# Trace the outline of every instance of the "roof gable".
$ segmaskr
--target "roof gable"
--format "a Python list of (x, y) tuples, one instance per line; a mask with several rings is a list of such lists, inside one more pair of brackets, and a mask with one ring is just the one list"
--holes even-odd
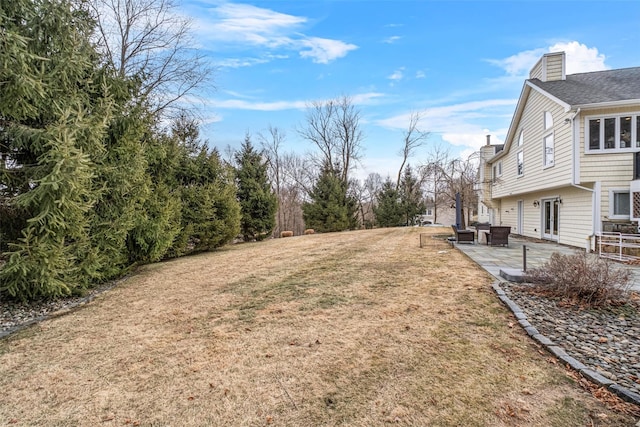
[(566, 104), (565, 102), (535, 85), (531, 84), (531, 80), (526, 80), (520, 96), (506, 136), (503, 150), (497, 153), (489, 162), (490, 163), (504, 156), (509, 152), (511, 147), (514, 143), (518, 136), (515, 133), (519, 126), (526, 105), (529, 99), (532, 90), (538, 92), (561, 106), (567, 111), (570, 109), (570, 105)]

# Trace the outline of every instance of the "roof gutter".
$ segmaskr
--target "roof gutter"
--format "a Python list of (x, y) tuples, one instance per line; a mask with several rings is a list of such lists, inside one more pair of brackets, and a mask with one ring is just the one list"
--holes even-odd
[(573, 146), (572, 153), (572, 165), (571, 182), (571, 186), (581, 189), (594, 192), (593, 190), (576, 184), (576, 176), (579, 172), (578, 157), (580, 148), (579, 129), (579, 123), (575, 122), (575, 118), (580, 114), (581, 108), (579, 107), (575, 112), (569, 119), (572, 127)]
[(600, 102), (585, 104), (574, 105), (574, 107), (579, 107), (578, 110), (582, 108), (586, 109), (601, 108), (626, 107), (624, 106), (636, 105), (640, 103), (640, 99), (628, 99), (626, 100), (612, 101), (604, 102)]

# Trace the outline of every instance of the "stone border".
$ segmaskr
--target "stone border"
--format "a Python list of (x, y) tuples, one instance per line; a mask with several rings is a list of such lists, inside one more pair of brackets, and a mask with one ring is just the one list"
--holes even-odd
[(72, 312), (86, 305), (94, 300), (103, 293), (111, 290), (132, 277), (128, 274), (120, 278), (95, 287), (96, 288), (88, 289), (88, 293), (86, 296), (73, 298), (73, 301), (64, 307), (46, 314), (34, 317), (19, 324), (0, 332), (0, 340), (1, 340), (41, 322), (47, 320), (62, 316)]
[(606, 378), (566, 353), (564, 349), (556, 344), (547, 337), (541, 334), (527, 319), (526, 315), (523, 311), (517, 304), (507, 297), (505, 292), (500, 286), (500, 280), (492, 283), (492, 287), (502, 302), (510, 309), (520, 325), (526, 331), (529, 336), (542, 345), (553, 355), (568, 365), (590, 381), (600, 386), (604, 386), (621, 398), (626, 401), (640, 406), (640, 395)]

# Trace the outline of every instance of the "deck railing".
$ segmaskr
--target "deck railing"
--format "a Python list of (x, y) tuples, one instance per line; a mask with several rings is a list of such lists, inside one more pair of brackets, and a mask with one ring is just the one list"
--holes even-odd
[(632, 261), (640, 259), (640, 234), (625, 234), (617, 232), (602, 232), (598, 234), (599, 256), (620, 261)]

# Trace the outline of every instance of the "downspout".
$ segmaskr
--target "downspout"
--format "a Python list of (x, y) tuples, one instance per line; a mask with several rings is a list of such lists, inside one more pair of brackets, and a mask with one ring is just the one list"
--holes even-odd
[(592, 243), (595, 243), (593, 239), (596, 233), (596, 223), (599, 216), (599, 204), (597, 203), (597, 191), (600, 187), (599, 182), (596, 183), (593, 189), (576, 184), (576, 176), (580, 170), (578, 162), (580, 150), (579, 122), (574, 121), (581, 111), (581, 108), (578, 108), (575, 113), (571, 116), (570, 120), (572, 128), (573, 141), (572, 160), (571, 181), (570, 186), (582, 190), (592, 192), (592, 226), (591, 235), (587, 236), (585, 247), (588, 253), (590, 252), (592, 247)]

